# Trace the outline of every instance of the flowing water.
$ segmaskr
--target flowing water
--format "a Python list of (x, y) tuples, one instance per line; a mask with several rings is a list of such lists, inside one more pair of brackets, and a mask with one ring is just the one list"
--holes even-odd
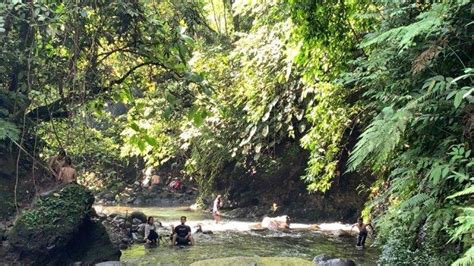
[[(131, 248), (122, 251), (121, 261), (127, 264), (140, 265), (188, 265), (193, 262), (207, 259), (240, 256), (252, 257), (256, 256), (263, 257), (297, 257), (311, 261), (316, 255), (325, 254), (343, 258), (349, 258), (353, 260), (359, 265), (375, 265), (380, 252), (375, 248), (370, 247), (370, 238), (366, 244), (367, 248), (363, 250), (358, 250), (354, 247), (355, 239), (351, 237), (347, 238), (329, 237), (319, 232), (293, 232), (289, 233), (279, 232), (257, 232), (251, 231), (249, 226), (256, 223), (253, 221), (239, 221), (224, 219), (217, 226), (213, 221), (210, 214), (197, 211), (192, 211), (185, 207), (181, 208), (173, 207), (162, 208), (158, 207), (96, 207), (98, 212), (113, 213), (130, 213), (135, 210), (142, 211), (148, 216), (154, 216), (156, 221), (161, 221), (163, 226), (178, 225), (180, 216), (187, 216), (188, 220), (187, 224), (193, 228), (198, 224), (202, 224), (203, 230), (211, 230), (214, 234), (194, 234), (196, 246), (182, 248), (169, 246), (169, 241), (159, 247), (150, 249), (145, 248), (143, 244), (135, 244)], [(322, 224), (319, 226), (334, 229), (342, 228), (347, 229), (349, 225), (335, 223), (333, 224)], [(295, 224), (291, 224), (291, 229), (308, 228), (308, 224)]]

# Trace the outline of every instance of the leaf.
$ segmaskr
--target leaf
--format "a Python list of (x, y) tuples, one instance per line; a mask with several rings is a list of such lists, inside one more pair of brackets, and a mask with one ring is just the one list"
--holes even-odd
[(140, 127), (134, 122), (130, 125), (130, 129), (131, 127), (134, 131), (139, 132), (140, 132)]
[(447, 199), (451, 199), (462, 196), (472, 194), (474, 193), (474, 186), (471, 186), (463, 190), (451, 195), (447, 197)]
[(258, 143), (255, 147), (255, 151), (256, 153), (260, 153), (262, 148), (262, 144), (260, 143)]
[(463, 97), (465, 93), (464, 91), (461, 91), (457, 93), (456, 94), (454, 101), (454, 105), (456, 109), (457, 108), (460, 106), (463, 99)]
[(262, 135), (263, 137), (267, 137), (267, 136), (269, 132), (269, 125), (265, 125), (265, 126), (262, 131)]
[(157, 146), (157, 142), (156, 139), (147, 135), (144, 137), (146, 142), (150, 145), (153, 146)]

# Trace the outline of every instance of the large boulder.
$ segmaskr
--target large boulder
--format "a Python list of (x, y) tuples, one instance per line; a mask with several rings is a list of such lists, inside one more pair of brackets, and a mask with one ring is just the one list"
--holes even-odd
[[(79, 185), (73, 184), (62, 188), (36, 200), (31, 209), (23, 213), (16, 221), (12, 229), (8, 234), (8, 239), (13, 251), (19, 254), (20, 260), (27, 263), (36, 264), (54, 264), (59, 261), (66, 262), (82, 261), (81, 255), (87, 248), (95, 245), (95, 239), (99, 239), (101, 244), (106, 246), (106, 241), (108, 237), (102, 227), (90, 221), (90, 215), (94, 198), (91, 192)], [(84, 247), (80, 250), (70, 247), (77, 244)], [(104, 257), (113, 257), (112, 261), (118, 257), (109, 256), (104, 253)], [(100, 235), (102, 239), (95, 236), (90, 235)], [(96, 261), (102, 261), (98, 257)]]
[(105, 228), (101, 223), (89, 220), (86, 220), (84, 224), (81, 225), (78, 232), (72, 240), (68, 244), (65, 249), (61, 251), (55, 256), (48, 260), (50, 264), (54, 259), (55, 263), (64, 265), (64, 262), (73, 263), (71, 262), (80, 261), (86, 265), (92, 265), (96, 263), (107, 261), (116, 261), (120, 259), (121, 255), (121, 251), (113, 245)]
[(355, 262), (349, 259), (341, 258), (337, 258), (324, 254), (322, 254), (317, 256), (313, 259), (313, 263), (316, 265), (321, 266), (356, 266)]
[(264, 217), (262, 221), (261, 225), (263, 228), (267, 228), (271, 230), (280, 230), (289, 229), (290, 223), (290, 219), (288, 215), (282, 215), (284, 216), (272, 217)]
[(134, 211), (130, 214), (129, 218), (132, 222), (134, 220), (132, 219), (137, 219), (141, 221), (142, 223), (146, 223), (147, 221), (147, 217), (143, 212), (139, 211)]

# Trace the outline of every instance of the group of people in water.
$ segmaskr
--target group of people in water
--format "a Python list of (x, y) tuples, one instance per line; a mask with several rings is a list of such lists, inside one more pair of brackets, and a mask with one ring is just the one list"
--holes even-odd
[[(187, 216), (181, 216), (180, 220), (181, 224), (175, 227), (171, 226), (170, 244), (173, 245), (183, 246), (188, 245), (194, 245), (194, 239), (191, 233), (191, 228), (185, 224), (187, 220)], [(158, 225), (154, 222), (154, 217), (148, 217), (147, 222), (144, 229), (144, 239), (147, 244), (153, 245), (157, 245), (160, 237), (157, 232)]]
[[(58, 183), (65, 184), (76, 183), (76, 171), (72, 164), (71, 157), (67, 156), (65, 151), (61, 149), (57, 155), (50, 158), (48, 162), (48, 167)], [(172, 245), (194, 245), (194, 239), (191, 233), (191, 228), (185, 224), (187, 220), (187, 216), (183, 216), (180, 218), (181, 224), (175, 227), (171, 226), (171, 233), (169, 237)], [(157, 232), (157, 226), (154, 221), (154, 217), (148, 217), (144, 230), (144, 239), (147, 244), (156, 245), (160, 237)], [(353, 224), (351, 230), (356, 226), (359, 230), (359, 234), (358, 234), (356, 247), (360, 249), (364, 247), (368, 232), (367, 228), (369, 227), (375, 235), (375, 231), (373, 227), (370, 223), (364, 223), (362, 218), (359, 218), (357, 223)], [(222, 197), (219, 193), (213, 202), (212, 213), (215, 223), (218, 224), (221, 219), (221, 215), (220, 208), (223, 206)], [(202, 231), (202, 227), (198, 228)]]
[[(191, 228), (185, 224), (187, 220), (187, 216), (181, 216), (180, 220), (181, 224), (175, 227), (171, 226), (171, 233), (170, 237), (171, 245), (176, 245), (180, 246), (189, 245), (194, 245), (194, 239), (191, 233)], [(147, 222), (145, 226), (144, 233), (144, 239), (147, 244), (156, 245), (160, 237), (157, 232), (158, 225), (154, 222), (154, 217), (148, 217)], [(220, 208), (223, 206), (222, 197), (219, 193), (215, 199), (213, 203), (212, 214), (217, 225), (220, 222), (221, 218)], [(197, 232), (203, 232), (201, 226), (197, 226), (199, 227)]]

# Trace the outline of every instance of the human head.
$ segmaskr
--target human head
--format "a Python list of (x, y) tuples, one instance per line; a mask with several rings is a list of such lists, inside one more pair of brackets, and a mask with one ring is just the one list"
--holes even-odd
[(187, 219), (187, 217), (185, 216), (181, 216), (180, 221), (181, 219), (181, 224), (183, 224), (184, 225)]
[(64, 149), (60, 149), (58, 153), (58, 156), (62, 158), (64, 158), (66, 155), (66, 153)]
[(363, 218), (361, 217), (358, 218), (358, 223), (361, 224), (363, 223)]
[(67, 156), (64, 158), (64, 165), (66, 166), (70, 166), (72, 163), (71, 158)]
[(218, 200), (220, 200), (222, 196), (220, 195), (222, 194), (218, 194), (217, 197)]
[(148, 225), (149, 224), (153, 224), (154, 222), (154, 218), (151, 216), (149, 216), (147, 220)]

